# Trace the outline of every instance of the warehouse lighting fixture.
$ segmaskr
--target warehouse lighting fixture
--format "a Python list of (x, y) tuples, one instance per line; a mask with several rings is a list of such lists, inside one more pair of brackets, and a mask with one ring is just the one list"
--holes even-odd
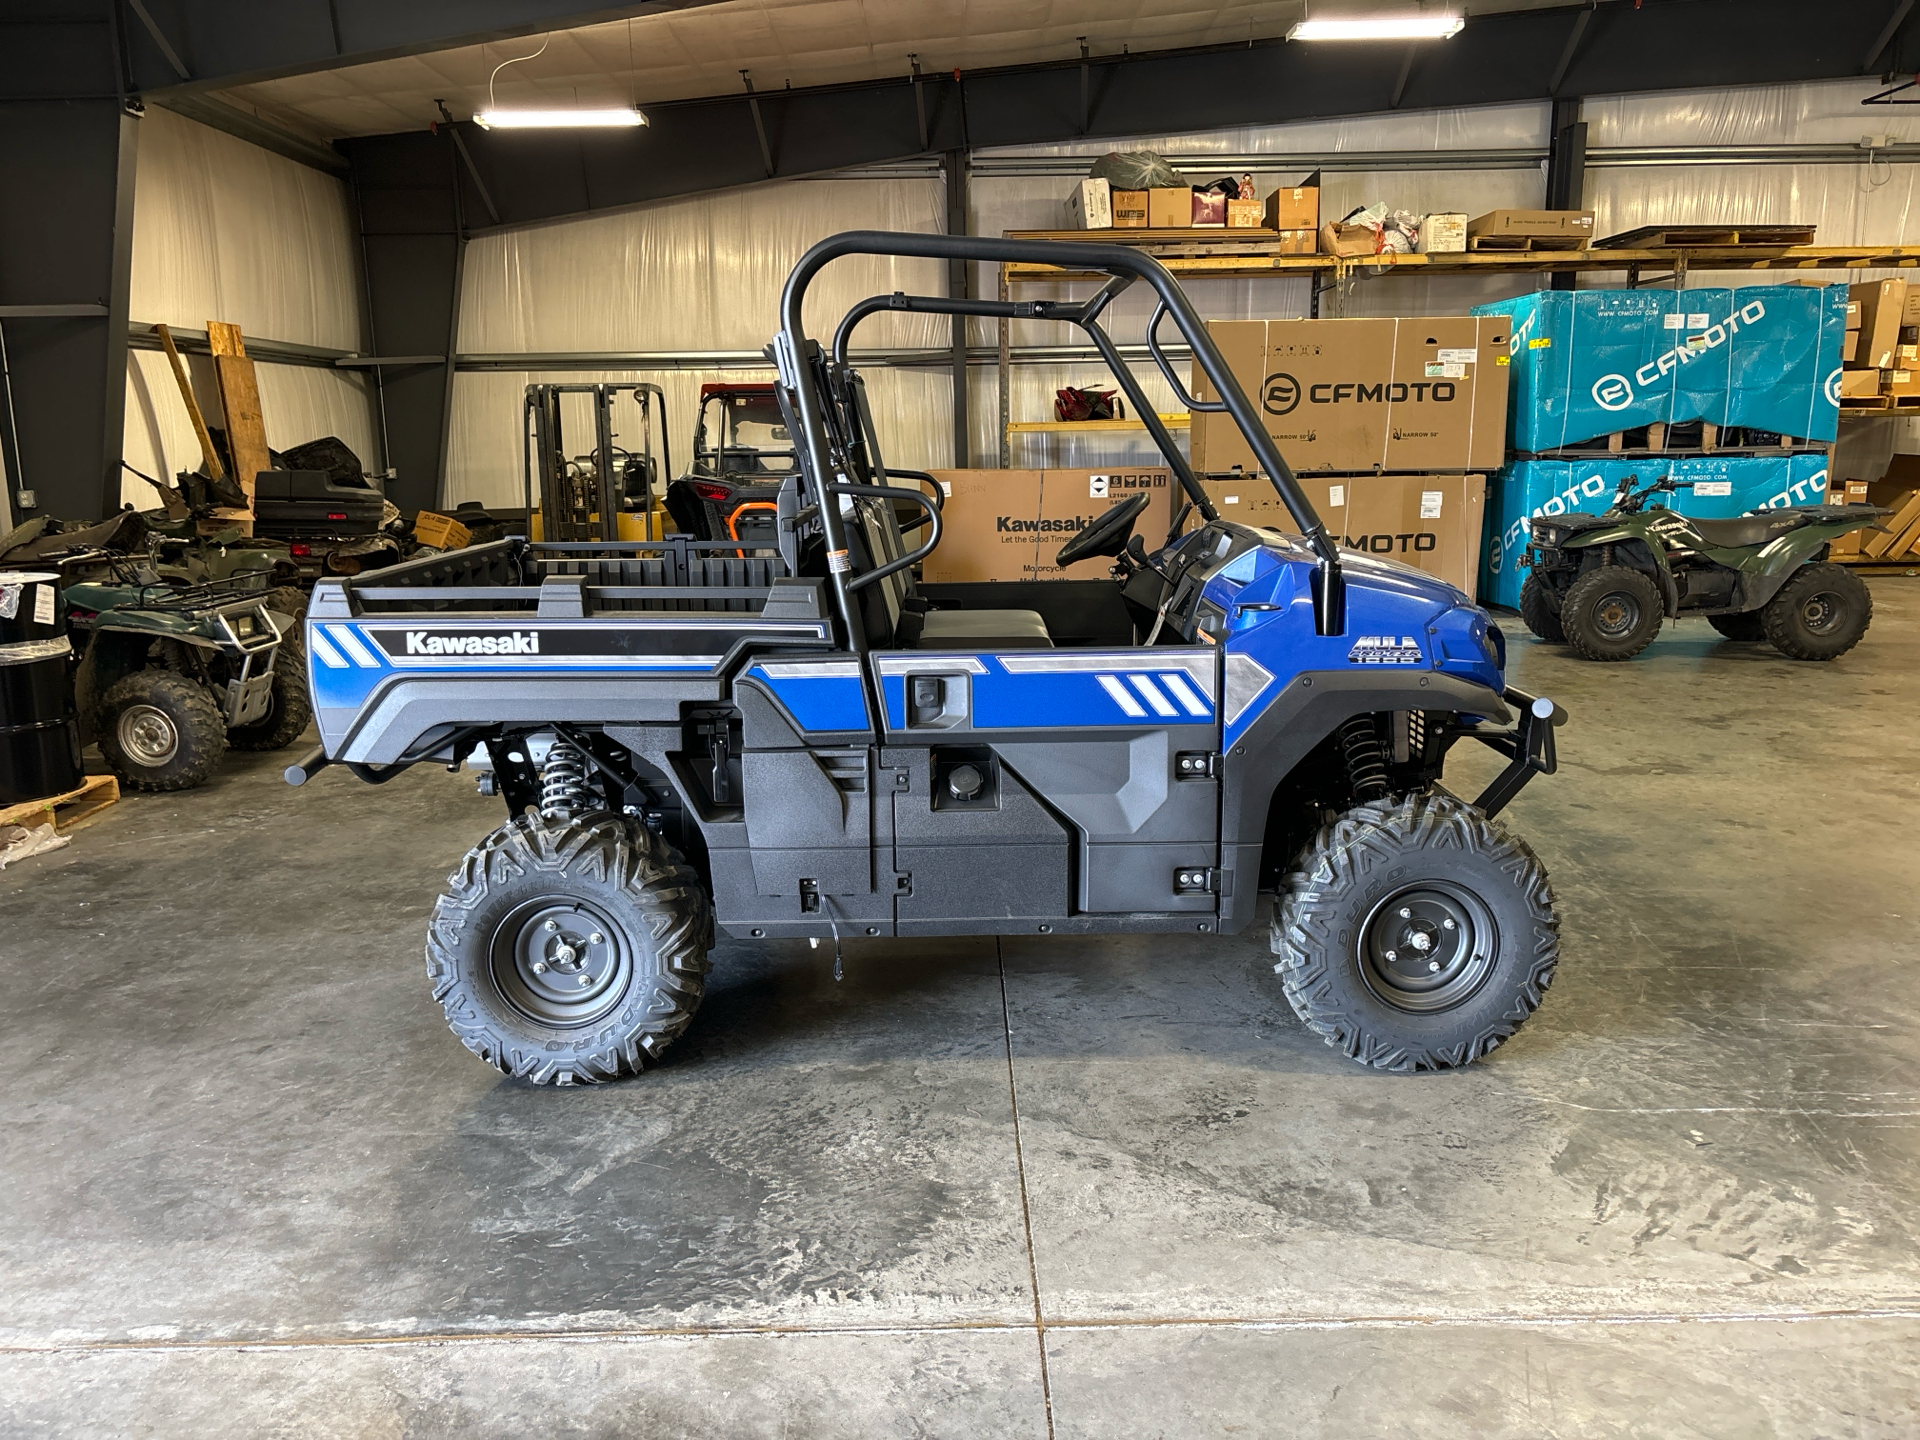
[[(620, 107), (554, 109), (498, 109), (494, 97), (494, 86), (499, 72), (510, 65), (538, 58), (547, 48), (551, 38), (549, 33), (538, 50), (524, 56), (511, 57), (497, 65), (489, 76), (487, 109), (474, 113), (473, 120), (483, 129), (624, 128), (645, 126), (650, 122), (636, 104)], [(629, 46), (631, 59), (631, 30), (629, 25)]]
[(643, 112), (630, 106), (600, 109), (521, 110), (488, 109), (474, 114), (475, 123), (486, 129), (547, 128), (610, 128), (644, 126), (649, 123)]
[(1322, 41), (1436, 40), (1450, 38), (1464, 27), (1464, 19), (1457, 15), (1402, 14), (1396, 15), (1342, 18), (1304, 19), (1287, 31), (1287, 40)]

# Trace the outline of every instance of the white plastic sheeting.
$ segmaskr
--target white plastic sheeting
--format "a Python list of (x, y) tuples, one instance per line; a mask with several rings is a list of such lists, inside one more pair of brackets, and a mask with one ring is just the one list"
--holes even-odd
[[(758, 349), (777, 326), (778, 295), (790, 265), (811, 241), (848, 228), (941, 229), (943, 200), (939, 181), (844, 179), (764, 186), (477, 240), (469, 247), (459, 350), (465, 353)], [(1545, 149), (1551, 116), (1547, 104), (1518, 104), (981, 151), (970, 187), (974, 234), (1058, 227), (1066, 175), (989, 173), (1015, 159), (1091, 157), (1112, 149), (1151, 148), (1179, 159), (1197, 180), (1215, 155), (1236, 175), (1243, 156), (1275, 155), (1273, 166), (1253, 166), (1260, 190), (1300, 179), (1308, 156), (1382, 154), (1382, 167), (1326, 170), (1322, 214), (1331, 217), (1376, 199), (1415, 212), (1541, 205), (1545, 167), (1404, 169), (1406, 152)], [(1796, 164), (1590, 165), (1586, 185), (1600, 235), (1651, 223), (1815, 223), (1824, 244), (1916, 241), (1918, 165)], [(1852, 143), (1868, 133), (1920, 139), (1920, 113), (1859, 106), (1871, 81), (1588, 99), (1589, 148)], [(456, 388), (451, 498), (517, 504), (519, 394), (527, 374), (461, 374)], [(867, 370), (889, 456), (902, 464), (947, 464), (952, 434), (944, 369)], [(1322, 299), (1322, 314), (1460, 314), (1476, 303), (1541, 288), (1546, 277), (1360, 277)], [(822, 339), (849, 302), (894, 288), (942, 293), (943, 267), (926, 262), (841, 262), (816, 284), (807, 324)], [(1186, 286), (1202, 314), (1212, 318), (1292, 317), (1309, 313), (1307, 280), (1210, 279)], [(1148, 459), (1143, 437), (1014, 436), (1013, 464), (1117, 464)], [(1009, 410), (1016, 421), (1049, 418), (1053, 391), (1066, 384), (1111, 385), (1099, 363), (1015, 364)], [(1892, 448), (1915, 448), (1910, 420), (1849, 427), (1835, 465), (1846, 474), (1875, 474)], [(972, 366), (969, 395), (974, 462), (998, 463), (1000, 405), (993, 366)], [(862, 327), (858, 349), (944, 347), (948, 322), (936, 317), (882, 316)], [(684, 458), (699, 383), (719, 373), (652, 372), (672, 398), (676, 459)], [(1118, 342), (1138, 344), (1152, 302), (1138, 286), (1113, 306), (1107, 323)], [(1020, 321), (1011, 328), (1015, 347), (1080, 343), (1066, 326)], [(1092, 285), (1019, 286), (1016, 299), (1086, 296)], [(1156, 406), (1175, 408), (1173, 396), (1148, 362), (1139, 373)], [(990, 320), (973, 322), (971, 343), (991, 347), (998, 329)], [(997, 293), (994, 267), (976, 266), (975, 294)], [(1742, 283), (1810, 277), (1764, 271), (1741, 275)], [(1727, 278), (1701, 272), (1696, 285)]]
[[(938, 231), (943, 228), (943, 187), (934, 179), (787, 182), (671, 201), (614, 214), (480, 237), (468, 245), (463, 282), (459, 348), (462, 353), (759, 350), (779, 327), (778, 303), (786, 277), (805, 250), (830, 234), (855, 229)], [(824, 339), (849, 304), (870, 294), (897, 290), (941, 294), (945, 283), (943, 264), (919, 260), (844, 260), (829, 266), (812, 287), (805, 322)], [(862, 327), (859, 344), (867, 349), (946, 344), (947, 322), (937, 316), (877, 316)]]
[[(337, 179), (155, 106), (141, 122), (135, 196), (130, 312), (134, 321), (203, 330), (210, 319), (237, 323), (246, 336), (351, 351), (365, 350), (357, 240), (347, 186)], [(364, 373), (260, 362), (256, 367), (269, 444), (282, 449), (327, 434), (339, 435), (371, 467), (379, 458), (374, 404)], [(130, 465), (161, 479), (199, 464), (199, 447), (164, 354), (134, 350), (129, 357), (123, 454)], [(218, 425), (221, 412), (207, 357), (188, 357), (187, 361), (203, 411)], [(130, 475), (123, 477), (122, 499), (144, 507), (154, 503), (152, 488)]]

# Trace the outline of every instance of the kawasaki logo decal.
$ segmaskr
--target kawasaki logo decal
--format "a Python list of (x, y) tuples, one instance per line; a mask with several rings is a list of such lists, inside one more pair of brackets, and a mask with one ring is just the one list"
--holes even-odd
[(539, 632), (514, 632), (503, 635), (441, 635), (409, 630), (406, 634), (406, 654), (414, 655), (537, 655), (541, 649)]

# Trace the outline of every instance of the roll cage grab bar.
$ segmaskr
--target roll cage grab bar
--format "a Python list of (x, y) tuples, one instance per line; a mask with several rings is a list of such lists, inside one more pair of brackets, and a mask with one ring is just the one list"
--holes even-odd
[[(1050, 264), (1072, 271), (1097, 271), (1111, 278), (1087, 301), (991, 301), (892, 294), (867, 298), (849, 309), (833, 337), (833, 360), (844, 365), (852, 330), (867, 316), (886, 310), (968, 316), (1054, 320), (1079, 326), (1094, 344), (1177, 477), (1190, 502), (1210, 521), (1219, 519), (1187, 459), (1179, 451), (1133, 373), (1097, 320), (1112, 300), (1136, 281), (1146, 281), (1160, 301), (1149, 326), (1150, 350), (1165, 376), (1174, 378), (1153, 334), (1169, 313), (1220, 400), (1195, 409), (1217, 408), (1231, 415), (1318, 561), (1312, 583), (1317, 633), (1333, 636), (1344, 632), (1344, 587), (1337, 547), (1175, 278), (1156, 259), (1123, 246), (854, 230), (821, 241), (804, 254), (788, 277), (781, 300), (781, 330), (771, 345), (782, 382), (793, 396), (808, 462), (805, 484), (820, 484), (838, 472), (827, 437), (827, 401), (803, 321), (804, 304), (811, 281), (832, 260), (853, 255)], [(830, 556), (830, 579), (838, 609), (856, 653), (867, 650), (844, 560), (846, 541), (839, 505), (818, 505)]]

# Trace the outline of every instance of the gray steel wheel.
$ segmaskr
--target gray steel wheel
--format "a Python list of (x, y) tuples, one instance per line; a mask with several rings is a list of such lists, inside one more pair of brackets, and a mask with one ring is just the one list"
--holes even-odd
[(425, 948), (429, 974), (451, 1029), (468, 1049), (501, 1072), (539, 1084), (594, 1083), (636, 1073), (686, 1029), (703, 995), (713, 931), (708, 898), (697, 874), (668, 845), (627, 817), (598, 813), (556, 820), (526, 817), (506, 823), (469, 852), (435, 905)]
[(133, 790), (167, 791), (191, 788), (208, 780), (226, 751), (226, 729), (223, 716), (204, 687), (190, 676), (167, 670), (143, 670), (122, 678), (101, 697), (93, 726), (102, 755), (123, 786)]
[(129, 706), (120, 712), (115, 726), (116, 742), (130, 760), (146, 768), (158, 768), (166, 765), (177, 755), (180, 744), (179, 731), (166, 711), (152, 704), (140, 703)]

